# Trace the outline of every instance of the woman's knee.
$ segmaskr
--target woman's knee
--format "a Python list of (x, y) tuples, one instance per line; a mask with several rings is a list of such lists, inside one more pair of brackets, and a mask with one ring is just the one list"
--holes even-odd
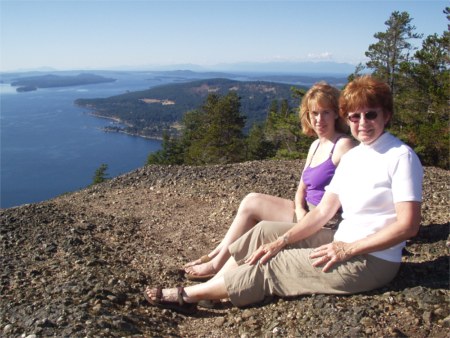
[(294, 226), (294, 224), (292, 223), (279, 222), (267, 221), (260, 221), (256, 226), (261, 234), (265, 239), (273, 240), (283, 234)]
[(246, 195), (241, 202), (240, 205), (239, 209), (243, 211), (252, 211), (257, 210), (258, 207), (262, 198), (263, 194), (259, 193), (255, 193), (253, 192)]
[(262, 199), (264, 195), (264, 194), (259, 193), (255, 192), (250, 192), (252, 193), (249, 193), (243, 198), (242, 203), (245, 204), (250, 204), (258, 201)]

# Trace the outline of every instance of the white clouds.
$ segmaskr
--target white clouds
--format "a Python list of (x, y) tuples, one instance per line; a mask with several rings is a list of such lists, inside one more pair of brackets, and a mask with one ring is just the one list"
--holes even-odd
[(326, 52), (318, 53), (308, 53), (307, 55), (307, 59), (312, 60), (332, 60), (333, 58), (333, 54), (327, 51)]

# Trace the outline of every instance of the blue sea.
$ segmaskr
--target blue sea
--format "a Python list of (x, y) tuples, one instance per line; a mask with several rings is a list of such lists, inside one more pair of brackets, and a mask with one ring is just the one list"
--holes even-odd
[(18, 93), (8, 84), (0, 84), (0, 115), (1, 137), (0, 141), (1, 151), (0, 164), (1, 170), (0, 195), (0, 208), (7, 208), (47, 200), (61, 194), (78, 190), (91, 184), (96, 170), (102, 164), (108, 164), (108, 177), (114, 177), (144, 166), (149, 154), (160, 149), (162, 142), (116, 133), (109, 133), (102, 131), (103, 127), (110, 125), (113, 121), (93, 117), (88, 110), (73, 105), (76, 98), (90, 98), (107, 97), (131, 91), (143, 90), (176, 80), (169, 78), (154, 77), (150, 74), (140, 73), (131, 75), (119, 73), (106, 76), (117, 78), (117, 82), (90, 85), (44, 89), (35, 91)]

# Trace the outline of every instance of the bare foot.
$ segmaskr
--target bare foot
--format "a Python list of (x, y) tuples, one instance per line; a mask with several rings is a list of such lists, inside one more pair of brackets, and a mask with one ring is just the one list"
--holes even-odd
[(212, 258), (206, 254), (198, 259), (190, 262), (184, 265), (183, 267), (187, 273), (187, 268), (198, 265), (209, 262)]
[(201, 276), (212, 275), (217, 273), (217, 271), (213, 264), (213, 262), (208, 262), (206, 263), (205, 263), (189, 267), (185, 269), (186, 273), (187, 273), (194, 276)]

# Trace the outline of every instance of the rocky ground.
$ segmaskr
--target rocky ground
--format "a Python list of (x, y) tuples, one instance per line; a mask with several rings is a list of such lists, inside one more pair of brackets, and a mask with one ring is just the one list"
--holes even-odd
[(177, 270), (186, 262), (208, 252), (224, 234), (234, 215), (241, 199), (250, 191), (262, 192), (288, 198), (293, 197), (303, 163), (299, 161), (263, 161), (221, 166), (196, 167), (178, 166), (148, 166), (98, 185), (48, 201), (0, 211), (1, 274), (0, 295), (0, 337), (35, 337), (53, 336), (82, 337), (112, 336), (237, 337), (450, 337), (449, 284), (449, 171), (433, 168), (425, 168), (423, 219), (421, 233), (408, 243), (404, 256), (404, 263), (397, 278), (382, 290), (350, 296), (316, 295), (287, 299), (275, 299), (269, 304), (240, 309), (227, 304), (221, 309), (202, 309), (192, 317), (148, 306), (141, 294), (147, 284), (170, 286), (187, 284)]

